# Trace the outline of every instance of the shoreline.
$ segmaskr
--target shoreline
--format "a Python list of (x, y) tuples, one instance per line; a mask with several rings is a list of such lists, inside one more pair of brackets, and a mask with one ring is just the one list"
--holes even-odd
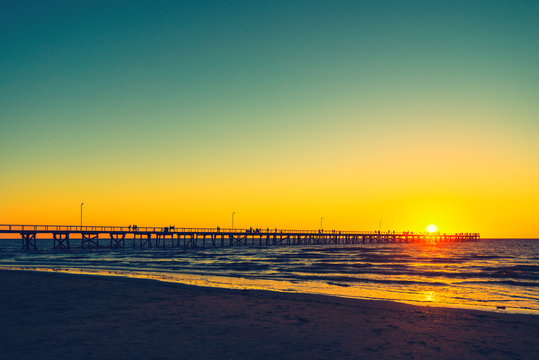
[[(293, 285), (285, 281), (238, 278), (222, 275), (223, 276), (191, 274), (178, 274), (128, 271), (115, 269), (92, 269), (74, 268), (22, 266), (13, 267), (4, 265), (0, 267), (0, 271), (22, 271), (52, 273), (59, 273), (79, 275), (96, 276), (115, 277), (135, 279), (146, 279), (168, 283), (202, 287), (236, 290), (264, 291), (294, 294), (303, 294), (318, 295), (339, 298), (372, 301), (381, 301), (418, 306), (437, 307), (441, 308), (456, 309), (479, 311), (495, 313), (518, 314), (539, 316), (539, 311), (530, 309), (514, 308), (496, 308), (492, 306), (487, 306), (481, 307), (469, 305), (458, 305), (435, 302), (415, 302), (395, 299), (367, 298), (359, 296), (340, 294), (330, 294), (323, 292), (312, 291), (312, 288), (302, 289), (292, 288), (286, 285)], [(282, 283), (278, 290), (276, 286), (271, 287), (276, 283)]]
[(3, 320), (0, 337), (0, 351), (12, 359), (49, 358), (141, 358), (244, 359), (255, 358), (263, 359), (382, 358), (512, 358), (533, 359), (539, 352), (539, 317), (531, 314), (515, 314), (413, 305), (389, 301), (354, 299), (312, 294), (276, 292), (264, 290), (241, 290), (195, 286), (147, 279), (34, 271), (0, 270), (0, 316)]

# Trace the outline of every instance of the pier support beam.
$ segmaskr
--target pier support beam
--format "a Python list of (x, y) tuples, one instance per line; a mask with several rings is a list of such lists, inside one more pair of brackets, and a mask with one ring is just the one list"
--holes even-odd
[(69, 233), (53, 233), (53, 248), (56, 249), (70, 249), (70, 242)]
[(146, 247), (147, 248), (152, 248), (152, 238), (151, 233), (146, 233), (144, 234), (136, 234), (140, 236), (140, 238), (139, 245), (141, 249)]
[(81, 233), (82, 238), (81, 241), (81, 248), (86, 248), (84, 247), (91, 248), (99, 248), (99, 234), (97, 233), (88, 233), (82, 232), (84, 233)]
[(20, 233), (20, 234), (22, 238), (22, 249), (25, 250), (30, 250), (31, 247), (33, 250), (37, 250), (36, 237), (36, 233), (34, 232), (26, 232), (24, 233)]
[(170, 233), (169, 234), (163, 233), (157, 233), (156, 236), (155, 243), (155, 247), (162, 248), (167, 248), (167, 239), (170, 239), (170, 247), (174, 247), (174, 234)]
[(125, 238), (126, 234), (124, 233), (109, 233), (110, 237), (110, 248), (125, 248)]

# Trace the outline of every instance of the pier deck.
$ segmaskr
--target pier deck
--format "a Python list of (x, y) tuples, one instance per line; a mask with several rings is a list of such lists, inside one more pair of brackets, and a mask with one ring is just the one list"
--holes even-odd
[(20, 236), (23, 250), (37, 250), (40, 240), (53, 239), (53, 249), (68, 249), (72, 247), (89, 248), (124, 248), (128, 247), (151, 248), (188, 248), (238, 246), (278, 246), (301, 245), (332, 245), (365, 244), (411, 243), (429, 243), (433, 244), (455, 242), (479, 241), (480, 237), (479, 233), (461, 233), (457, 234), (433, 233), (392, 232), (319, 230), (291, 230), (250, 228), (246, 229), (196, 228), (155, 227), (121, 226), (82, 226), (60, 225), (8, 225), (0, 225), (0, 234), (11, 234)]

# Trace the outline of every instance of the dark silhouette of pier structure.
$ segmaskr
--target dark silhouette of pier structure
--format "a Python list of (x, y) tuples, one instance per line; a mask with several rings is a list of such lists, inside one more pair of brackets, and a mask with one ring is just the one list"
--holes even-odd
[(479, 233), (461, 233), (457, 234), (365, 231), (309, 230), (291, 230), (250, 228), (245, 229), (197, 228), (119, 226), (23, 225), (0, 225), (0, 234), (13, 234), (21, 237), (23, 250), (37, 250), (39, 241), (46, 240), (53, 240), (53, 249), (68, 249), (72, 247), (89, 248), (124, 248), (128, 247), (149, 248), (194, 248), (248, 246), (256, 247), (271, 246), (316, 245), (347, 245), (370, 244), (409, 243), (424, 243), (431, 244), (476, 241), (480, 239)]

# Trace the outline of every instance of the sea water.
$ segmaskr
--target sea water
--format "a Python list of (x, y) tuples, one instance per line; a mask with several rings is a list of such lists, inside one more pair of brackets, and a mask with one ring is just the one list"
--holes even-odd
[(126, 249), (88, 249), (52, 250), (52, 241), (38, 240), (39, 250), (20, 251), (20, 240), (0, 239), (0, 268), (56, 271), (149, 278), (205, 286), (311, 293), (366, 299), (388, 300), (422, 305), (473, 308), (483, 310), (539, 314), (539, 240), (512, 239), (508, 240), (483, 240), (476, 242), (429, 245), (422, 244), (326, 245), (267, 247), (236, 247), (193, 249), (174, 248), (162, 249), (142, 249), (129, 247), (131, 241), (126, 241)]

